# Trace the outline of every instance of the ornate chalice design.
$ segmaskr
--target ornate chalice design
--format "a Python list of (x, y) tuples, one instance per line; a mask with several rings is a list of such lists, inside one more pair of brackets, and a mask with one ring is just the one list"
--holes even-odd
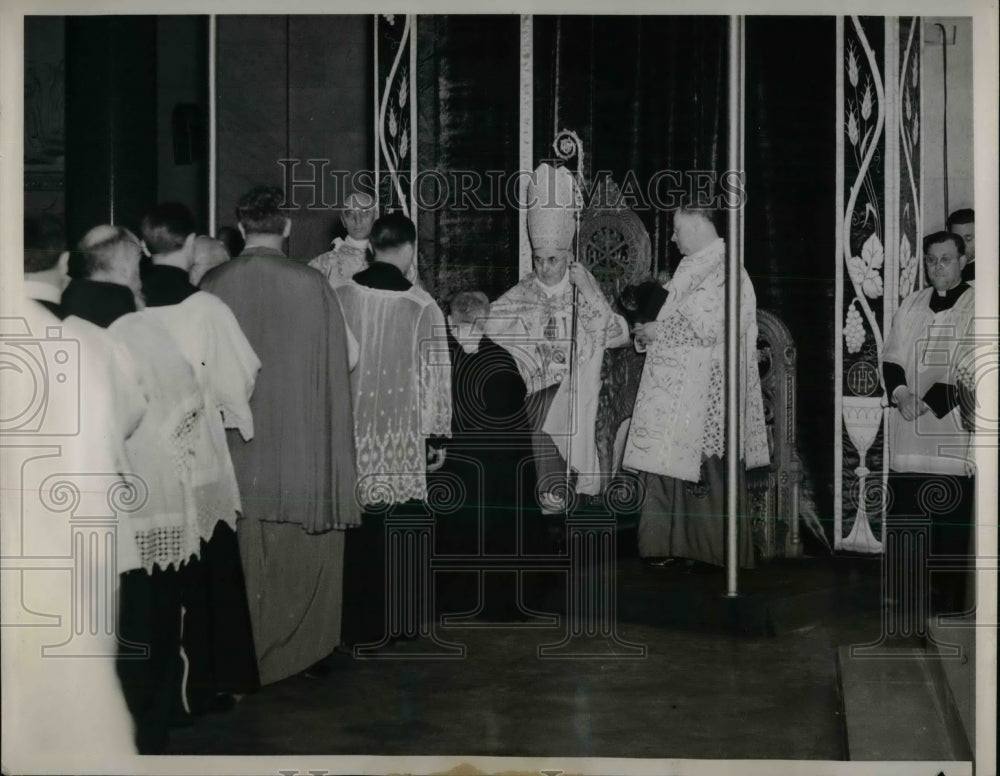
[(854, 470), (858, 478), (858, 506), (854, 523), (849, 534), (842, 542), (842, 549), (873, 554), (882, 552), (882, 545), (871, 530), (866, 507), (866, 476), (871, 473), (866, 465), (868, 452), (874, 441), (881, 424), (884, 412), (880, 397), (843, 397), (843, 418), (850, 438), (859, 453), (859, 466)]

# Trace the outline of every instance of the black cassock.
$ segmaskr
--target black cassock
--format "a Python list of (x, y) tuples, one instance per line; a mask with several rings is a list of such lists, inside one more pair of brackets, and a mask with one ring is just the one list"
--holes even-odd
[[(428, 502), (436, 517), (435, 552), (441, 554), (465, 556), (475, 566), (475, 556), (521, 556), (550, 553), (548, 535), (534, 500), (535, 474), (531, 443), (531, 429), (525, 410), (526, 386), (511, 355), (486, 335), (480, 339), (476, 352), (468, 353), (449, 332), (448, 338), (452, 368), (452, 439), (447, 441), (447, 456), (443, 468), (430, 476)], [(491, 621), (518, 619), (518, 574), (511, 570), (450, 571), (437, 574), (437, 614), (475, 613)], [(521, 571), (521, 601), (532, 609), (539, 606), (544, 574)]]
[[(184, 607), (182, 642), (188, 662), (185, 695), (190, 711), (195, 714), (211, 711), (217, 706), (216, 694), (242, 694), (256, 690), (260, 685), (244, 576), (236, 533), (226, 522), (219, 520), (210, 541), (201, 540), (199, 558), (187, 562), (178, 573), (181, 585), (181, 602)], [(152, 264), (142, 275), (143, 294), (148, 307), (166, 306), (178, 304), (199, 291), (189, 281), (187, 272), (177, 267)]]

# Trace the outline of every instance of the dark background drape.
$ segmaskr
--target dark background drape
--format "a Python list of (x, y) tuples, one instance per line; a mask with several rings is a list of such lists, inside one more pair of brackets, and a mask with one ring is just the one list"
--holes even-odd
[(371, 169), (373, 156), (372, 95), (372, 17), (361, 15), (296, 15), (288, 16), (222, 16), (218, 17), (217, 64), (218, 224), (235, 226), (235, 205), (242, 194), (257, 184), (284, 186), (293, 226), (288, 245), (289, 256), (305, 263), (329, 248), (332, 237), (340, 231), (339, 207), (344, 197), (341, 184), (359, 171)]
[[(429, 291), (443, 301), (459, 290), (481, 289), (493, 297), (517, 282), (518, 216), (516, 208), (505, 206), (503, 194), (490, 184), (489, 172), (501, 181), (516, 173), (518, 165), (519, 16), (423, 15), (418, 18), (418, 115), (417, 158), (420, 170), (418, 230), (421, 280)], [(447, 205), (434, 206), (442, 193)], [(460, 188), (468, 194), (464, 201), (457, 193)]]
[(833, 502), (834, 320), (836, 236), (836, 30), (834, 17), (774, 17), (747, 17), (746, 34), (746, 154), (745, 265), (753, 281), (759, 306), (777, 313), (791, 331), (797, 348), (798, 449), (811, 475), (819, 517), (832, 536)]
[(65, 196), (67, 240), (74, 245), (92, 226), (113, 222), (136, 230), (145, 211), (157, 202), (156, 59), (156, 17), (126, 16), (97, 16), (93, 17), (68, 17), (65, 29), (65, 117)]
[[(658, 205), (691, 190), (701, 172), (717, 177), (724, 171), (726, 126), (726, 17), (535, 16), (533, 20), (534, 64), (534, 165), (553, 158), (551, 145), (557, 130), (568, 128), (578, 133), (585, 149), (584, 174), (590, 182), (609, 172), (650, 232), (656, 266), (673, 266), (680, 259), (670, 241), (669, 213)], [(480, 175), (483, 184), (472, 188), (480, 203), (496, 202), (497, 192), (487, 177), (487, 170), (513, 174), (518, 168), (519, 19), (515, 16), (422, 16), (418, 27), (418, 160), (421, 171), (436, 170), (454, 187), (465, 170)], [(517, 211), (505, 200), (506, 207), (420, 209), (421, 275), (429, 289), (445, 298), (456, 290), (478, 287), (494, 298), (517, 281)], [(676, 182), (661, 180), (656, 190), (658, 171), (676, 171)], [(422, 189), (425, 200), (434, 200), (430, 180)]]
[[(534, 16), (534, 136), (535, 164), (553, 157), (551, 146), (556, 132), (566, 127), (577, 132), (585, 149), (584, 171), (587, 181), (595, 181), (604, 172), (610, 172), (624, 199), (643, 221), (651, 238), (655, 266), (672, 268), (680, 258), (670, 240), (669, 213), (661, 205), (669, 205), (670, 195), (688, 194), (700, 171), (716, 177), (724, 171), (727, 126), (726, 93), (727, 61), (727, 17), (623, 16)], [(672, 170), (673, 182), (669, 179), (656, 174)]]

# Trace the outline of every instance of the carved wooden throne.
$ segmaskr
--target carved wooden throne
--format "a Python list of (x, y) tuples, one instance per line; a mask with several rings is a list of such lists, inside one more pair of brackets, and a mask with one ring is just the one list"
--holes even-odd
[(776, 314), (758, 308), (758, 365), (760, 373), (765, 417), (771, 462), (769, 467), (752, 470), (747, 475), (748, 503), (754, 542), (760, 558), (767, 560), (777, 556), (798, 557), (802, 554), (799, 530), (799, 491), (802, 478), (802, 469), (796, 446), (796, 349), (790, 332)]
[[(796, 350), (789, 331), (775, 314), (758, 309), (758, 356), (772, 465), (748, 472), (749, 508), (753, 537), (759, 559), (767, 560), (780, 555), (790, 557), (802, 554), (798, 526), (798, 502), (801, 468), (796, 452), (795, 377)], [(607, 298), (618, 305), (625, 289), (653, 279), (650, 239), (639, 217), (627, 207), (615, 206), (620, 199), (614, 183), (607, 178), (600, 186), (594, 203), (582, 214), (580, 230), (580, 258), (600, 284)], [(631, 347), (606, 350), (602, 367), (602, 383), (596, 425), (596, 438), (604, 488), (620, 473), (624, 444), (635, 401), (644, 358)]]
[[(607, 299), (617, 306), (624, 289), (652, 279), (652, 254), (650, 240), (643, 223), (633, 211), (620, 205), (620, 193), (611, 178), (605, 178), (598, 188), (594, 201), (583, 213), (580, 226), (580, 259), (594, 275)], [(632, 346), (606, 350), (602, 366), (602, 387), (599, 399), (596, 427), (596, 438), (604, 488), (620, 468), (625, 436), (634, 406), (644, 359)]]

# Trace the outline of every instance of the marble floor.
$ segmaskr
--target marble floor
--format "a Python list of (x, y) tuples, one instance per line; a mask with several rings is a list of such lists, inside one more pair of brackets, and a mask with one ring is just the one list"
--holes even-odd
[[(566, 626), (531, 628), (444, 628), (440, 638), (466, 645), (465, 657), (445, 660), (407, 659), (358, 660), (341, 654), (331, 657), (329, 674), (321, 678), (293, 677), (250, 694), (230, 712), (199, 718), (193, 726), (172, 731), (171, 753), (215, 755), (314, 754), (457, 755), (678, 758), (846, 759), (847, 751), (837, 672), (838, 648), (877, 639), (879, 626), (879, 563), (871, 558), (819, 557), (765, 564), (742, 574), (740, 600), (726, 599), (724, 571), (704, 568), (688, 574), (647, 566), (625, 550), (618, 562), (618, 637), (646, 649), (640, 659), (610, 655), (581, 659), (541, 659), (537, 647), (560, 641)], [(398, 657), (405, 644), (387, 648), (386, 655)], [(565, 593), (557, 587), (552, 592), (555, 607)]]

